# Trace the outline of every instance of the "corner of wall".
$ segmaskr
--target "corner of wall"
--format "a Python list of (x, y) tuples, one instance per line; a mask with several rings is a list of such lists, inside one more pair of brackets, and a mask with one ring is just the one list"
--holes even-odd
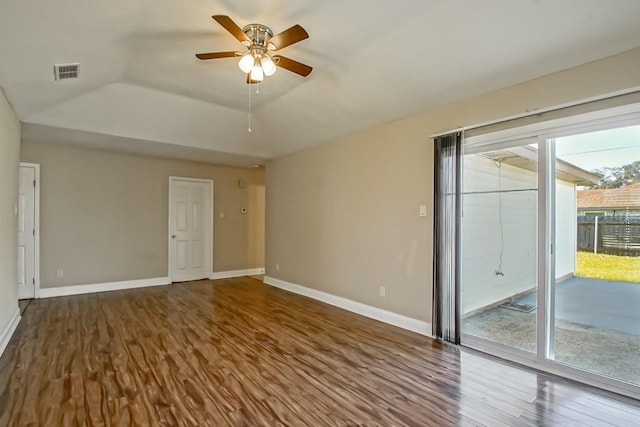
[(2, 334), (0, 338), (0, 344), (6, 345), (17, 324), (19, 318), (17, 286), (17, 231), (18, 227), (17, 214), (20, 141), (20, 122), (1, 88), (0, 91), (0, 330)]

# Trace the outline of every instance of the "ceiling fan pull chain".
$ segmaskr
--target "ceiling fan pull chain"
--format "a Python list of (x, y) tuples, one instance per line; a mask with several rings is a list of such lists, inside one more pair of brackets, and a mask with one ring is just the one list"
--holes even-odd
[(248, 132), (250, 133), (252, 132), (251, 123), (251, 95), (252, 89), (250, 83), (249, 86), (249, 102), (248, 121)]

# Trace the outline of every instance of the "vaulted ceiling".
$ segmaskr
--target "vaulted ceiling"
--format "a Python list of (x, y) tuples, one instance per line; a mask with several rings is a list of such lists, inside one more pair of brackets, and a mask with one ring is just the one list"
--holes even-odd
[[(59, 0), (55, 1), (3, 0), (0, 4), (0, 83), (23, 124), (23, 137), (34, 140), (68, 142), (232, 164), (255, 163), (472, 96), (622, 52), (640, 46), (640, 2), (636, 0), (410, 0), (379, 1), (363, 0), (218, 0), (165, 1), (139, 0)], [(251, 132), (248, 132), (250, 89), (234, 58), (199, 62), (194, 53), (242, 49), (242, 45), (210, 18), (214, 14), (230, 15), (240, 27), (255, 22), (268, 25), (277, 33), (297, 23), (307, 29), (311, 38), (282, 50), (282, 54), (315, 67), (307, 79), (281, 69), (251, 95)], [(79, 62), (80, 79), (54, 82), (53, 64)]]

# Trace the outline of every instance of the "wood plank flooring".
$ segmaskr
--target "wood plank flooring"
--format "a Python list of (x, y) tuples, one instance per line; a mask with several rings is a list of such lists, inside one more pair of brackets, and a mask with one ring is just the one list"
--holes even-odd
[(32, 301), (0, 361), (0, 426), (40, 425), (45, 426), (107, 425), (226, 426), (321, 426), (586, 425), (640, 425), (640, 402), (585, 387), (552, 376), (517, 368), (447, 346), (427, 338), (268, 286), (250, 278), (195, 282), (152, 288)]

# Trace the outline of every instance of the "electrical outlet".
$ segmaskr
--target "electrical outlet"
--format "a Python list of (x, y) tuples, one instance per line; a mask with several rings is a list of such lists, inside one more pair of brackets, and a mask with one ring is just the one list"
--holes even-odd
[(63, 269), (57, 269), (56, 274), (56, 278), (62, 278), (64, 277), (64, 273)]
[(278, 264), (280, 263), (276, 264), (275, 269), (276, 267), (276, 271), (280, 271), (280, 264)]
[(384, 298), (385, 296), (386, 298), (386, 287), (384, 286), (380, 286), (379, 291), (379, 296)]

